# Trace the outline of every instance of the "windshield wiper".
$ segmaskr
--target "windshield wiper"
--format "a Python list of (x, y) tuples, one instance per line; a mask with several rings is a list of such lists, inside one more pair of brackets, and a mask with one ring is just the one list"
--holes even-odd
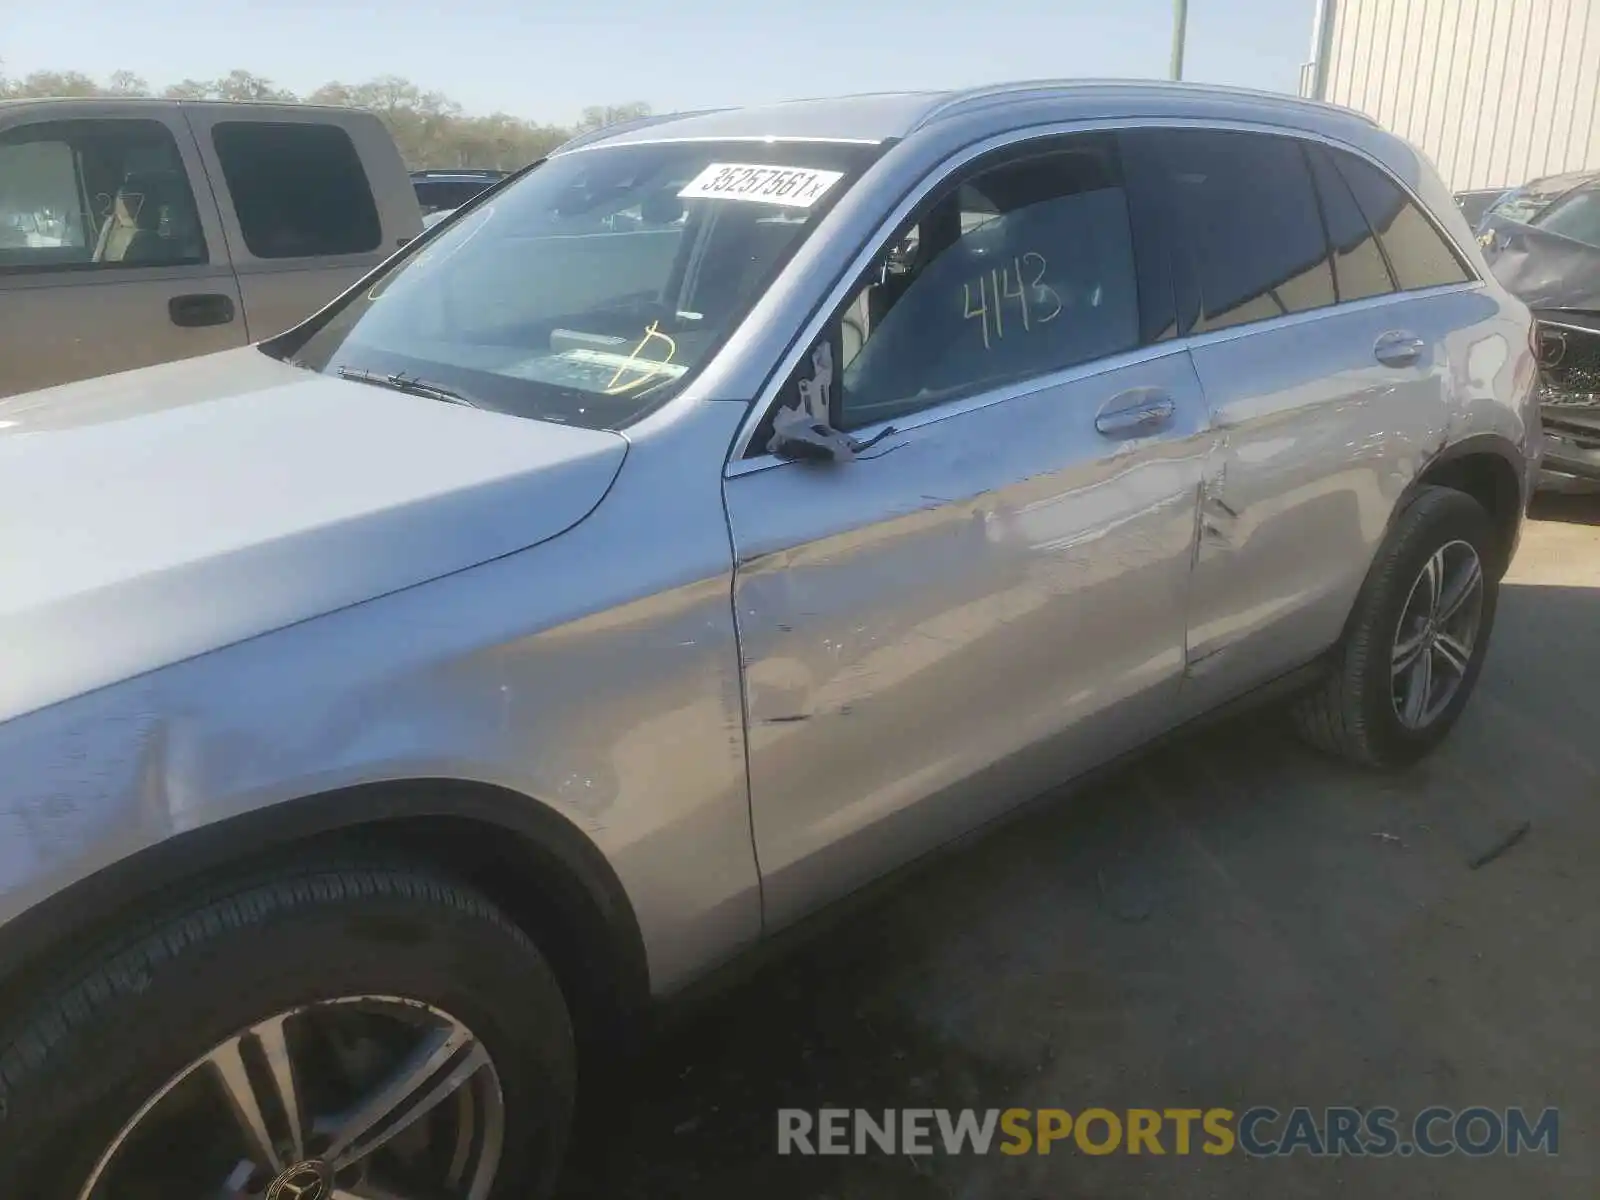
[(366, 369), (344, 366), (336, 369), (340, 378), (387, 388), (405, 393), (475, 408), (480, 407), (463, 394), (400, 372), (385, 374)]

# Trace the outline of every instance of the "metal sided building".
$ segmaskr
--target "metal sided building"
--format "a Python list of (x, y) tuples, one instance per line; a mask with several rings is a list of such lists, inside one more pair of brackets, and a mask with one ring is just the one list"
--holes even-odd
[(1302, 71), (1301, 94), (1361, 110), (1423, 149), (1454, 191), (1515, 186), (1542, 175), (1600, 166), (1600, 0), (1317, 0), (1310, 61)]

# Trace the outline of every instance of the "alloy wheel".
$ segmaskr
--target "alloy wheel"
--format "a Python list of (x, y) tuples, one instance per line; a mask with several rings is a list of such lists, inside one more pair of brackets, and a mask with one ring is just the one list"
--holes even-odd
[(1438, 548), (1427, 560), (1411, 588), (1397, 626), (1391, 654), (1391, 694), (1395, 712), (1403, 727), (1419, 732), (1433, 723), (1459, 693), (1471, 664), (1480, 633), (1484, 584), (1482, 564), (1475, 548), (1464, 540), (1454, 540)]
[(434, 1007), (393, 997), (355, 996), (321, 1002), (277, 1014), (222, 1042), (180, 1072), (145, 1102), (104, 1150), (79, 1193), (78, 1200), (167, 1200), (178, 1195), (229, 1200), (486, 1200), (500, 1163), (505, 1126), (500, 1080), (485, 1048), (462, 1022)]

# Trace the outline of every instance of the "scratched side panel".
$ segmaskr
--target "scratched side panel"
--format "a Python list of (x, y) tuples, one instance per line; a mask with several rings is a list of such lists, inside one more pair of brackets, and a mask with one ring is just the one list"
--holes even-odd
[[(1495, 409), (1503, 381), (1484, 357), (1510, 357), (1495, 301), (1480, 290), (1402, 296), (1325, 311), (1301, 323), (1277, 324), (1228, 339), (1197, 343), (1192, 351), (1220, 440), (1207, 465), (1191, 614), (1184, 711), (1196, 712), (1307, 661), (1337, 640), (1400, 495), (1447, 439), (1453, 415), (1484, 403)], [(1423, 338), (1429, 348), (1419, 365), (1402, 369), (1378, 364), (1372, 350), (1382, 333), (1405, 329)]]
[(563, 814), (589, 836), (614, 866), (642, 926), (654, 988), (664, 991), (758, 936), (759, 891), (750, 839), (736, 649), (729, 602), (730, 552), (720, 493), (721, 459), (742, 411), (737, 404), (703, 404), (637, 437), (613, 490), (592, 516), (566, 534), (528, 551), (206, 655), (0, 726), (0, 922), (100, 867), (163, 839), (294, 796), (380, 779), (445, 776), (500, 784)]
[[(912, 427), (884, 443), (888, 453), (841, 465), (788, 464), (728, 480), (728, 507), (739, 559), (735, 596), (746, 674), (753, 818), (769, 928), (778, 926), (1153, 733), (1170, 718), (1183, 660), (1184, 608), (1194, 533), (1196, 496), (1206, 443), (1204, 404), (1187, 356), (1179, 351)], [(1094, 432), (1094, 415), (1104, 402), (1136, 385), (1166, 390), (1179, 405), (1171, 433), (1115, 446)]]

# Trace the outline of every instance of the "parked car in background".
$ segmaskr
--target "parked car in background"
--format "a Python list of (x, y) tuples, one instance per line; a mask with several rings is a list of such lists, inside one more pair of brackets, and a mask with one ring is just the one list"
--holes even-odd
[(1456, 203), (1472, 228), (1476, 229), (1484, 216), (1493, 204), (1508, 193), (1510, 189), (1503, 187), (1499, 188), (1469, 190), (1456, 193), (1454, 197)]
[(432, 169), (411, 172), (411, 179), (422, 213), (426, 216), (459, 208), (488, 187), (507, 177), (508, 172), (494, 169)]
[(1283, 96), (1173, 84), (1029, 84), (956, 93), (878, 95), (639, 121), (585, 138), (396, 256), (305, 323), (265, 344), (16, 398), (0, 407), (0, 642), (0, 1177), (19, 1198), (546, 1196), (560, 1164), (580, 1070), (665, 997), (786, 925), (1061, 783), (1235, 700), (1287, 699), (1312, 743), (1368, 767), (1411, 763), (1444, 739), (1473, 693), (1539, 459), (1531, 318), (1487, 270), (1447, 189), (1416, 152), (1360, 114)]
[(422, 230), (420, 210), (395, 144), (376, 117), (358, 110), (301, 105), (90, 98), (0, 100), (0, 357), (0, 396), (244, 345), (296, 325)]
[(1498, 280), (1532, 307), (1540, 330), (1542, 417), (1546, 441), (1544, 486), (1591, 489), (1600, 482), (1600, 171), (1571, 173), (1532, 182), (1495, 204), (1480, 227), (1478, 241)]
[(1592, 180), (1594, 173), (1587, 171), (1575, 171), (1539, 178), (1505, 192), (1497, 198), (1484, 215), (1527, 224), (1540, 212), (1562, 196)]

